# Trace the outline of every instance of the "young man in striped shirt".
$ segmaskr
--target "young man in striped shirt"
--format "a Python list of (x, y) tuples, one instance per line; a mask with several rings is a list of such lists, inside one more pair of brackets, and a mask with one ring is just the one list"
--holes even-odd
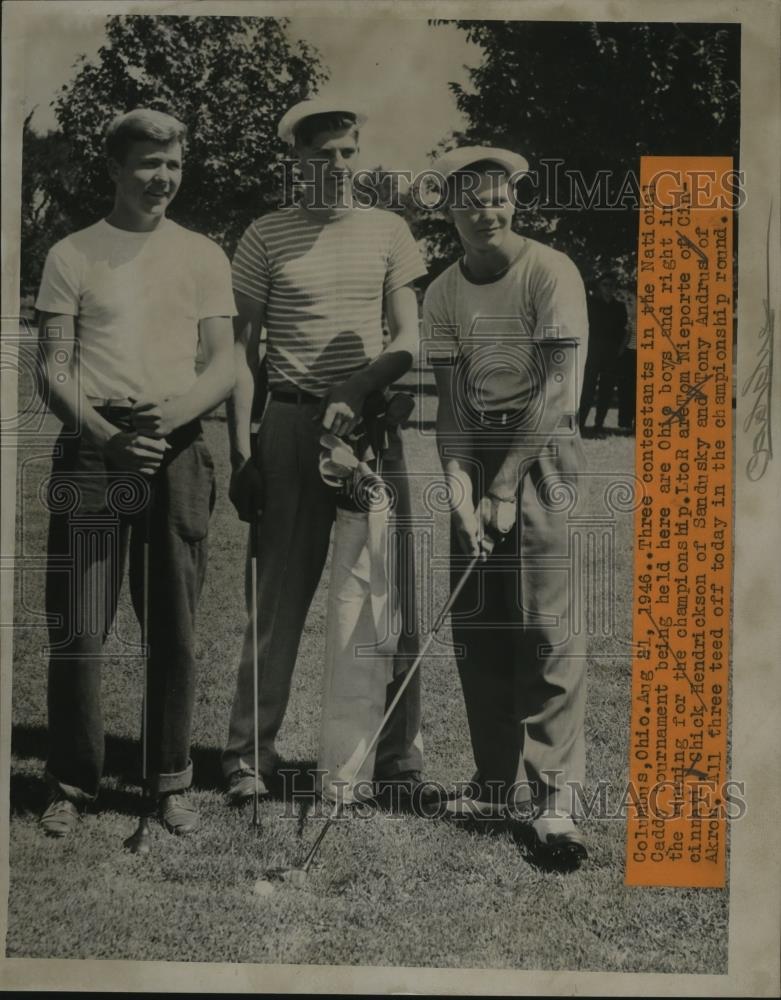
[[(322, 430), (345, 436), (358, 424), (366, 396), (395, 382), (410, 366), (418, 346), (418, 313), (413, 284), (426, 270), (406, 222), (388, 211), (352, 206), (351, 180), (358, 153), (359, 128), (366, 117), (344, 104), (315, 99), (294, 105), (280, 121), (279, 135), (293, 146), (302, 173), (303, 193), (300, 204), (264, 215), (246, 229), (233, 260), (233, 284), (239, 312), (235, 325), (238, 379), (229, 410), (232, 467), (231, 498), (242, 520), (258, 515), (259, 735), (261, 777), (268, 779), (279, 764), (275, 741), (285, 713), (302, 629), (325, 562), (336, 508), (334, 492), (322, 482), (317, 469)], [(254, 795), (253, 635), (250, 622), (246, 631), (223, 762), (229, 801), (239, 802)], [(417, 677), (409, 686), (377, 748), (375, 776), (411, 795), (420, 784), (421, 758), (419, 688)], [(266, 328), (269, 398), (252, 459), (250, 422), (261, 326)], [(390, 328), (391, 344), (382, 351), (383, 309)], [(415, 643), (405, 639), (400, 658), (415, 656)], [(400, 677), (387, 688), (391, 699)]]

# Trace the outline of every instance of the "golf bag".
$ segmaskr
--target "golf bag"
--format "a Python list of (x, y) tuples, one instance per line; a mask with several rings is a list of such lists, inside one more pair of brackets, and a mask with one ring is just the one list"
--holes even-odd
[[(371, 753), (358, 774), (355, 770), (385, 712), (387, 688), (394, 676), (394, 660), (401, 633), (401, 622), (398, 563), (393, 535), (395, 518), (391, 494), (377, 475), (367, 475), (366, 465), (363, 472), (357, 470), (339, 486), (330, 570), (318, 764), (320, 791), (324, 798), (347, 803), (369, 796), (376, 754)], [(375, 474), (387, 445), (386, 429), (366, 420), (367, 428), (354, 445), (355, 451), (369, 461)]]

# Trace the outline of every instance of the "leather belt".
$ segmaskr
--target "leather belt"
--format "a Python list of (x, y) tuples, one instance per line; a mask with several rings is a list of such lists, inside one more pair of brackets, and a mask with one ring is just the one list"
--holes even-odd
[(277, 401), (298, 404), (318, 404), (322, 401), (320, 397), (300, 389), (296, 390), (285, 390), (270, 388), (270, 396), (272, 400)]
[[(518, 426), (528, 411), (516, 410), (494, 410), (473, 411), (475, 421), (484, 426), (512, 429)], [(576, 414), (562, 414), (556, 426), (560, 428), (574, 431), (577, 427)]]
[(114, 398), (92, 397), (87, 397), (88, 401), (93, 408), (128, 409), (132, 408), (132, 404), (128, 398)]

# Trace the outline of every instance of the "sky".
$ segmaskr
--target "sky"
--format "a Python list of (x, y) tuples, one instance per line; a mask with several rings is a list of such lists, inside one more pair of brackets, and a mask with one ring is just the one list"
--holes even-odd
[[(428, 154), (450, 130), (463, 124), (447, 84), (452, 80), (468, 86), (468, 76), (463, 64), (474, 66), (480, 62), (480, 49), (466, 40), (464, 33), (451, 26), (429, 27), (424, 18), (395, 18), (385, 15), (382, 19), (362, 18), (291, 18), (288, 34), (294, 39), (301, 38), (316, 46), (331, 74), (327, 89), (364, 98), (370, 118), (361, 132), (362, 167), (381, 165), (387, 169), (419, 171), (429, 163)], [(57, 127), (50, 104), (59, 88), (73, 77), (75, 61), (82, 52), (92, 61), (104, 39), (104, 17), (73, 9), (69, 17), (45, 19), (28, 39), (30, 51), (26, 55), (25, 103), (27, 111), (37, 105), (32, 124), (38, 132)]]

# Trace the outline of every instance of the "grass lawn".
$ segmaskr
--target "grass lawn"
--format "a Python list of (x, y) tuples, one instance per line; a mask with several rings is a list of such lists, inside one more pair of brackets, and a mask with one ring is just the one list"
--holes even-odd
[[(174, 839), (155, 824), (152, 855), (139, 859), (122, 850), (122, 840), (134, 829), (137, 792), (132, 780), (136, 759), (142, 663), (125, 644), (137, 642), (138, 632), (125, 589), (115, 635), (109, 640), (103, 686), (108, 756), (100, 807), (83, 818), (77, 836), (65, 842), (44, 839), (35, 823), (46, 793), (41, 777), (46, 750), (45, 645), (43, 582), (46, 519), (36, 491), (49, 470), (49, 443), (35, 438), (19, 455), (17, 613), (14, 665), (8, 956), (18, 957), (131, 959), (193, 961), (725, 973), (727, 968), (727, 891), (626, 888), (623, 883), (624, 822), (594, 819), (584, 826), (592, 857), (584, 870), (568, 875), (545, 873), (529, 863), (512, 829), (500, 824), (481, 831), (444, 821), (373, 813), (340, 821), (324, 843), (320, 859), (304, 891), (285, 887), (264, 900), (251, 894), (254, 881), (267, 868), (301, 860), (323, 820), (313, 815), (301, 822), (294, 804), (279, 797), (263, 804), (261, 835), (252, 832), (249, 813), (223, 806), (219, 765), (244, 622), (243, 591), (244, 532), (228, 502), (225, 422), (212, 418), (204, 425), (217, 467), (220, 490), (212, 524), (211, 560), (199, 616), (200, 687), (194, 727), (195, 800), (202, 814), (202, 832), (189, 839)], [(589, 662), (588, 771), (590, 783), (608, 781), (611, 801), (619, 800), (627, 773), (630, 665), (626, 644), (631, 636), (631, 513), (614, 515), (616, 573), (614, 629), (592, 637)], [(469, 778), (473, 768), (464, 710), (455, 665), (442, 644), (422, 668), (426, 777), (447, 784)], [(307, 768), (316, 756), (327, 575), (317, 594), (301, 646), (292, 698), (279, 745), (290, 767)], [(610, 474), (631, 472), (633, 439), (586, 440), (589, 463), (589, 510), (593, 515)], [(418, 497), (438, 468), (432, 437), (412, 427), (404, 433), (408, 456)], [(443, 573), (423, 615), (425, 629), (445, 598)], [(427, 425), (433, 414), (433, 399), (426, 397), (420, 409)], [(440, 517), (433, 537), (445, 540)]]

